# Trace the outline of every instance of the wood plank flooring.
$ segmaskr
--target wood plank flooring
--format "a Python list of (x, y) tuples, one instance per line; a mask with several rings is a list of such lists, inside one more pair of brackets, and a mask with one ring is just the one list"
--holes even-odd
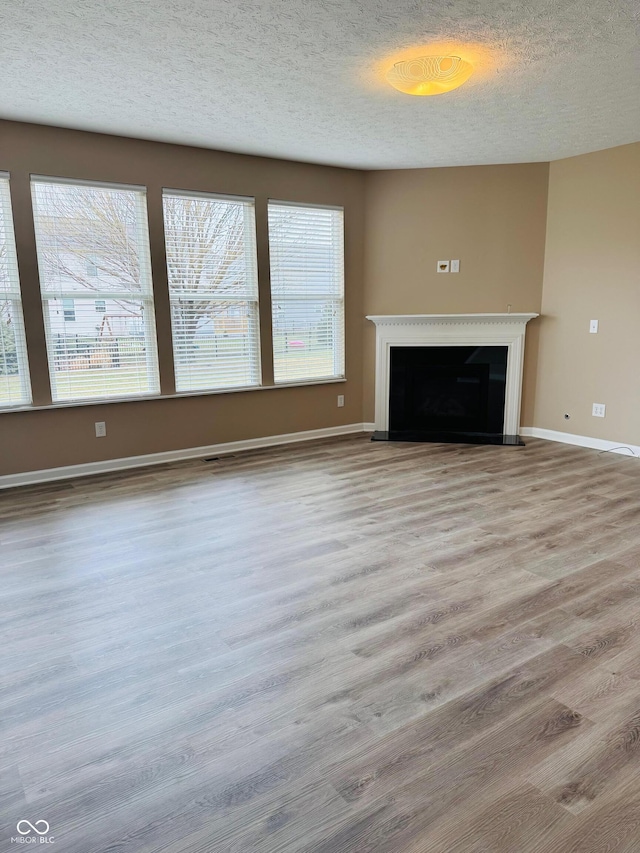
[(47, 820), (58, 851), (69, 853), (568, 853), (638, 853), (640, 844), (640, 460), (530, 439), (525, 447), (387, 444), (353, 436), (0, 493), (0, 592), (2, 628), (2, 689), (0, 695), (0, 850), (15, 849), (16, 822)]

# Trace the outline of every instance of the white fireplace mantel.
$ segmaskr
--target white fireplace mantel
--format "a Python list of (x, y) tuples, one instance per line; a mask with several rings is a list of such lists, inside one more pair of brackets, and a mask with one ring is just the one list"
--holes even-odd
[(535, 313), (501, 313), (497, 314), (374, 315), (366, 317), (376, 325), (375, 422), (375, 428), (379, 431), (388, 431), (389, 425), (390, 351), (393, 346), (508, 346), (504, 428), (504, 434), (515, 436), (519, 430), (525, 331), (528, 321), (539, 316)]

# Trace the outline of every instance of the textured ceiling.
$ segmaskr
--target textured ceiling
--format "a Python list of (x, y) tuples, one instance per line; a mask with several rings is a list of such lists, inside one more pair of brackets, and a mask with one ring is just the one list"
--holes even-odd
[[(300, 160), (366, 168), (394, 168), (548, 160), (640, 140), (640, 5), (637, 0), (294, 0), (48, 0), (6, 0), (0, 8), (1, 117)], [(456, 92), (419, 99), (396, 92), (384, 80), (384, 71), (396, 60), (436, 49), (448, 48), (475, 63), (474, 77)]]

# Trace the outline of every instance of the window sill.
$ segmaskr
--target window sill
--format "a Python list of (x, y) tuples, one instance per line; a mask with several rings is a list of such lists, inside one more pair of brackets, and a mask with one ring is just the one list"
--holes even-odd
[(17, 412), (50, 411), (59, 409), (127, 403), (135, 403), (152, 401), (214, 396), (234, 393), (277, 390), (291, 388), (309, 387), (344, 383), (348, 380), (344, 377), (268, 385), (247, 386), (203, 391), (178, 392), (166, 395), (160, 394), (154, 394), (56, 402), (43, 406), (25, 405), (8, 408), (0, 408), (0, 416)]

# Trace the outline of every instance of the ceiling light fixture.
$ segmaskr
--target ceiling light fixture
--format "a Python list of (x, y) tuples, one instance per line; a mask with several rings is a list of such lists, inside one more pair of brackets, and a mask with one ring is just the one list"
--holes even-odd
[(387, 80), (393, 87), (402, 92), (410, 95), (425, 96), (441, 94), (457, 88), (467, 81), (473, 72), (473, 66), (457, 56), (423, 56), (395, 63), (387, 74)]

